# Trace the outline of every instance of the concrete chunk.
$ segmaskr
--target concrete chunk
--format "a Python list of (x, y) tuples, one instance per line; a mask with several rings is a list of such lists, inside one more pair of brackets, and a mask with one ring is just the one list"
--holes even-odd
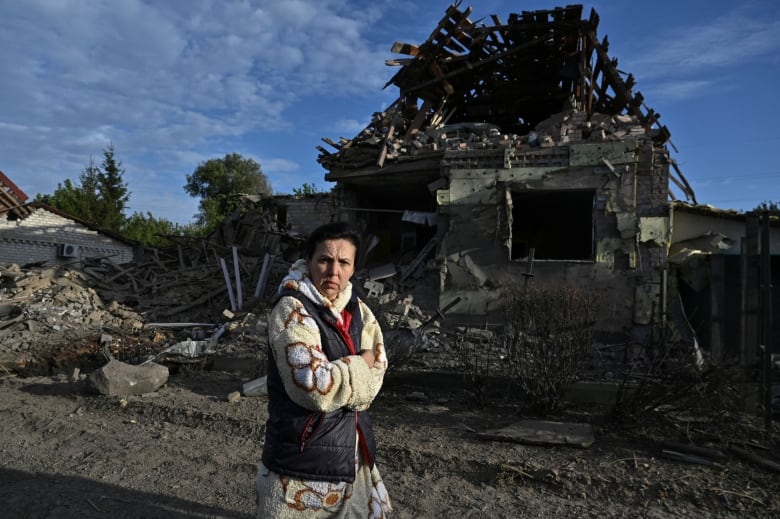
[(118, 396), (139, 395), (154, 392), (168, 381), (169, 373), (168, 368), (162, 365), (153, 363), (138, 366), (127, 364), (116, 360), (112, 360), (99, 369), (91, 373), (88, 378), (90, 387), (99, 393), (109, 396)]

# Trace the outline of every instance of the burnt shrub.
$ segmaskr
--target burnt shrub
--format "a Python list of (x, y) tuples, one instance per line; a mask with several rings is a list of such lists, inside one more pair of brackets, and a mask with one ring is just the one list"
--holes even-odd
[(597, 303), (596, 298), (592, 293), (573, 287), (532, 286), (511, 289), (505, 292), (506, 326), (504, 340), (510, 375), (521, 390), (527, 406), (536, 412), (546, 414), (560, 408), (567, 387), (576, 380), (579, 370), (590, 357), (592, 346)]
[(707, 360), (696, 342), (684, 341), (672, 325), (654, 324), (650, 329), (650, 333), (641, 346), (640, 353), (628, 362), (622, 372), (622, 379), (614, 410), (614, 417), (625, 422), (646, 422), (651, 417), (663, 420), (673, 420), (677, 414), (694, 415), (698, 418), (721, 422), (737, 416), (744, 404), (740, 388), (744, 374), (737, 359), (715, 361)]
[(501, 395), (504, 395), (504, 402), (509, 392), (503, 390), (510, 380), (504, 337), (484, 329), (468, 327), (461, 327), (456, 330), (454, 341), (454, 349), (456, 353), (460, 370), (477, 404), (483, 407), (490, 402), (501, 402)]

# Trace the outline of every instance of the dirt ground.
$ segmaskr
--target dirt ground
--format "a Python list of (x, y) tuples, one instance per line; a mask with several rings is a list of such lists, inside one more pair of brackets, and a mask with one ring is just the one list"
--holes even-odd
[[(727, 443), (738, 438), (767, 459), (778, 454), (777, 437), (766, 437), (761, 425), (748, 418), (717, 424), (692, 420), (657, 426), (617, 426), (592, 409), (572, 408), (557, 418), (594, 424), (597, 442), (589, 448), (534, 446), (479, 439), (477, 433), (523, 419), (514, 405), (477, 406), (465, 383), (433, 373), (399, 373), (391, 373), (372, 409), (379, 445), (378, 462), (394, 505), (394, 518), (459, 517), (780, 517), (780, 476), (726, 451)], [(22, 377), (7, 372), (0, 382), (0, 500), (3, 517), (23, 518), (190, 517), (252, 518), (254, 509), (253, 481), (262, 446), (266, 405), (265, 397), (245, 397), (231, 404), (226, 397), (250, 378), (238, 371), (185, 367), (173, 372), (167, 384), (155, 393), (123, 399), (86, 393), (82, 382), (73, 382), (63, 375)], [(710, 466), (666, 459), (652, 439), (680, 440), (683, 436), (725, 451), (725, 458)]]

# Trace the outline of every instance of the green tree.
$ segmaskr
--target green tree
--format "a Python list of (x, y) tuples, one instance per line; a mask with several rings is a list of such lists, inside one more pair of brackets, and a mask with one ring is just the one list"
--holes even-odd
[(89, 164), (82, 172), (79, 177), (79, 183), (75, 184), (70, 179), (66, 179), (63, 183), (59, 183), (53, 194), (49, 195), (37, 194), (36, 201), (47, 204), (69, 214), (85, 220), (93, 221), (92, 218), (97, 198), (96, 194), (98, 182), (97, 178), (98, 168), (94, 165), (94, 161), (90, 158)]
[(102, 227), (119, 232), (123, 229), (126, 219), (124, 212), (130, 196), (127, 186), (123, 179), (124, 171), (121, 167), (121, 162), (117, 162), (114, 156), (114, 145), (109, 145), (104, 151), (104, 159), (102, 163), (102, 170), (98, 170), (97, 175), (98, 184), (97, 188), (98, 194), (97, 217)]
[(114, 149), (111, 144), (104, 151), (103, 169), (97, 166), (92, 158), (80, 175), (77, 184), (67, 178), (63, 183), (59, 184), (52, 195), (36, 195), (36, 201), (47, 204), (77, 218), (91, 222), (103, 228), (117, 232), (121, 232), (125, 222), (124, 211), (130, 196), (127, 186), (123, 179), (124, 171), (114, 157)]
[(301, 187), (297, 188), (293, 188), (293, 195), (300, 197), (314, 195), (321, 193), (313, 183), (303, 183)]
[(763, 201), (755, 207), (753, 211), (760, 212), (766, 210), (770, 212), (770, 214), (776, 215), (780, 215), (780, 203), (772, 201)]
[(126, 220), (124, 231), (124, 235), (129, 238), (153, 247), (163, 248), (172, 244), (166, 237), (177, 234), (181, 234), (181, 230), (177, 224), (163, 218), (155, 218), (148, 210), (146, 214), (135, 212)]
[(266, 176), (257, 162), (250, 158), (245, 158), (236, 153), (226, 154), (224, 158), (217, 158), (208, 160), (200, 164), (191, 175), (187, 175), (187, 182), (183, 188), (191, 197), (200, 197), (199, 212), (196, 216), (198, 223), (208, 230), (212, 230), (229, 214), (239, 206), (239, 196), (243, 194), (252, 194), (269, 195), (273, 192)]
[(166, 248), (175, 244), (175, 238), (189, 239), (202, 237), (205, 231), (201, 226), (192, 223), (183, 225), (175, 223), (163, 218), (157, 218), (147, 211), (146, 213), (134, 212), (126, 221), (123, 234), (128, 238), (135, 240), (149, 246), (159, 248)]

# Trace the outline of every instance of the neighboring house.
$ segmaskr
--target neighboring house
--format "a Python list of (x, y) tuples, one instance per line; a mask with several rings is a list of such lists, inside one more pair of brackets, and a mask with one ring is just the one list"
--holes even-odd
[(274, 195), (271, 202), (275, 208), (277, 224), (281, 228), (294, 235), (306, 235), (322, 224), (330, 221), (337, 213), (330, 193), (315, 193), (306, 195)]
[(128, 263), (134, 259), (135, 243), (114, 233), (45, 205), (37, 203), (23, 204), (28, 197), (4, 175), (0, 171), (0, 265), (13, 263), (23, 265), (44, 262), (48, 265), (69, 263), (74, 264), (83, 259), (94, 258), (105, 258), (117, 264)]
[[(669, 259), (669, 266), (676, 289), (671, 295), (679, 295), (690, 323), (704, 346), (717, 358), (743, 356), (743, 363), (750, 364), (749, 359), (757, 355), (756, 346), (763, 343), (762, 328), (762, 305), (767, 303), (774, 313), (769, 323), (772, 351), (780, 351), (780, 292), (773, 288), (770, 300), (762, 302), (760, 252), (760, 231), (757, 215), (743, 214), (702, 205), (683, 204), (675, 202), (671, 204)], [(780, 218), (773, 217), (768, 226), (769, 283), (771, 287), (780, 286)]]
[(460, 302), (450, 311), (462, 319), (480, 323), (501, 322), (501, 289), (521, 287), (530, 270), (535, 284), (578, 286), (601, 296), (597, 330), (606, 340), (646, 340), (655, 327), (672, 318), (683, 332), (688, 331), (670, 263), (672, 201), (683, 198), (675, 207), (697, 204), (695, 194), (668, 152), (670, 132), (658, 123), (659, 115), (645, 105), (642, 94), (633, 92), (634, 78), (618, 70), (617, 61), (608, 56), (608, 42), (595, 37), (599, 19), (594, 10), (583, 20), (581, 5), (510, 15), (505, 23), (498, 15), (475, 23), (455, 3), (448, 10), (427, 41), (419, 45), (395, 43), (392, 50), (410, 57), (387, 62), (402, 67), (388, 83), (399, 87), (399, 98), (386, 111), (374, 114), (370, 124), (353, 139), (325, 140), (335, 151), (320, 147), (319, 162), (327, 169), (326, 180), (334, 181), (343, 216), (379, 238), (374, 260), (395, 261), (410, 248), (420, 259), (430, 252), (440, 272), (438, 288), (440, 307), (460, 297)]

